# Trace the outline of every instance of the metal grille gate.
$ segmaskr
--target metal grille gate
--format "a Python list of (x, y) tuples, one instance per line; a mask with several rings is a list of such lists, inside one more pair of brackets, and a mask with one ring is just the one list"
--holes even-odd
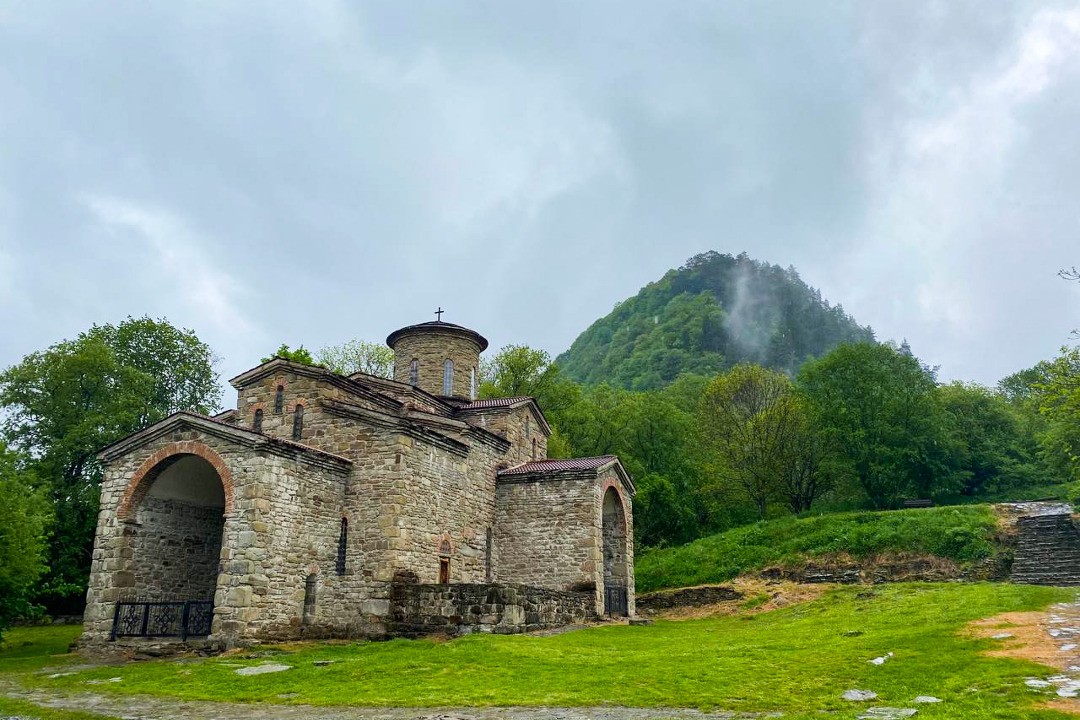
[(119, 637), (178, 637), (183, 640), (190, 636), (204, 636), (210, 634), (213, 617), (213, 601), (179, 601), (173, 602), (151, 601), (121, 601), (116, 604), (111, 640), (115, 640)]

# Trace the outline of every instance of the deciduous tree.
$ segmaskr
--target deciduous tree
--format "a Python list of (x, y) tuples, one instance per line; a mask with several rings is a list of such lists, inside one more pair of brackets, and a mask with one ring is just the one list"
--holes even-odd
[(47, 544), (47, 532), (50, 516), (47, 494), (32, 482), (23, 462), (0, 443), (0, 633), (10, 625), (12, 621), (28, 614), (37, 591), (36, 582), (44, 572)]
[(840, 346), (822, 358), (804, 365), (798, 376), (799, 385), (811, 404), (816, 422), (840, 451), (874, 508), (895, 507), (904, 495), (932, 496), (956, 490), (947, 420), (939, 403), (933, 371), (923, 366), (914, 356), (887, 345), (859, 343)]
[(726, 483), (739, 487), (755, 506), (760, 516), (764, 518), (770, 499), (783, 499), (796, 513), (806, 509), (825, 489), (824, 477), (820, 475), (822, 447), (805, 416), (802, 404), (787, 376), (755, 365), (741, 364), (716, 378), (705, 390), (700, 411), (700, 432), (710, 458), (709, 467), (712, 474)]
[(79, 596), (85, 587), (98, 508), (98, 488), (102, 472), (94, 455), (103, 447), (180, 409), (206, 413), (217, 409), (220, 393), (211, 350), (190, 331), (178, 329), (167, 322), (143, 317), (112, 325), (95, 326), (71, 341), (65, 341), (26, 356), (20, 363), (0, 372), (0, 406), (5, 412), (0, 438), (28, 458), (35, 474), (48, 489), (56, 519), (44, 591), (55, 596)]
[(385, 345), (361, 340), (352, 340), (340, 345), (324, 347), (316, 355), (317, 362), (334, 372), (344, 375), (349, 375), (359, 372), (392, 380), (394, 369), (394, 351)]

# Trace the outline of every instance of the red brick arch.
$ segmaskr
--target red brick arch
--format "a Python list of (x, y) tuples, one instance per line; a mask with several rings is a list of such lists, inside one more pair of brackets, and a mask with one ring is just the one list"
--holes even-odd
[(197, 455), (213, 466), (222, 483), (225, 497), (224, 515), (231, 515), (233, 508), (234, 482), (230, 471), (224, 461), (213, 449), (201, 442), (188, 440), (172, 443), (160, 449), (143, 462), (130, 481), (121, 500), (118, 513), (119, 520), (127, 520), (145, 497), (156, 477), (155, 469), (165, 459), (178, 455)]
[(608, 489), (614, 490), (620, 504), (623, 518), (624, 533), (630, 535), (629, 520), (631, 509), (629, 505), (628, 500), (623, 490), (622, 483), (616, 479), (607, 478), (602, 483), (599, 489), (598, 508), (602, 519), (604, 500), (607, 494)]

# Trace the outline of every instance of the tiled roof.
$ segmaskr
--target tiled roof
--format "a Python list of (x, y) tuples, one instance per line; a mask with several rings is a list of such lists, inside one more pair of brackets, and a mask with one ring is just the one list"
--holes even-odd
[(557, 459), (526, 462), (520, 465), (498, 471), (499, 476), (521, 474), (598, 469), (618, 459), (613, 455), (606, 455), (597, 457), (566, 459)]
[(477, 400), (472, 402), (459, 408), (459, 410), (464, 411), (476, 409), (507, 407), (526, 401), (533, 399), (527, 396), (518, 396), (520, 397), (500, 398)]

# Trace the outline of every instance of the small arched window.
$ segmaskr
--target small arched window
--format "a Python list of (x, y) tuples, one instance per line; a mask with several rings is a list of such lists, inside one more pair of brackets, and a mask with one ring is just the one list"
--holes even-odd
[(454, 364), (452, 360), (446, 359), (444, 363), (443, 388), (443, 396), (451, 396), (453, 392), (454, 368)]
[(336, 573), (339, 575), (344, 575), (346, 571), (346, 560), (348, 528), (348, 523), (347, 518), (342, 517), (341, 522), (340, 531), (337, 551), (336, 566)]
[(531, 419), (529, 415), (526, 415), (525, 420), (525, 435), (526, 439), (531, 438)]
[(274, 414), (282, 414), (284, 403), (284, 385), (278, 385), (276, 389), (274, 404)]
[(449, 584), (450, 580), (450, 556), (452, 548), (449, 540), (445, 538), (440, 542), (439, 551), (439, 561), (438, 584)]
[(253, 420), (252, 428), (254, 432), (262, 433), (263, 417), (264, 413), (262, 409), (255, 409)]
[(537, 457), (537, 439), (533, 437), (531, 445), (531, 459), (536, 461)]
[(296, 441), (301, 440), (303, 428), (304, 406), (300, 404), (297, 404), (294, 413), (292, 433), (292, 439)]
[(414, 358), (410, 363), (409, 368), (409, 384), (416, 386), (419, 384), (418, 360)]
[(470, 369), (470, 399), (475, 401), (477, 394), (477, 387), (476, 368), (474, 367)]

